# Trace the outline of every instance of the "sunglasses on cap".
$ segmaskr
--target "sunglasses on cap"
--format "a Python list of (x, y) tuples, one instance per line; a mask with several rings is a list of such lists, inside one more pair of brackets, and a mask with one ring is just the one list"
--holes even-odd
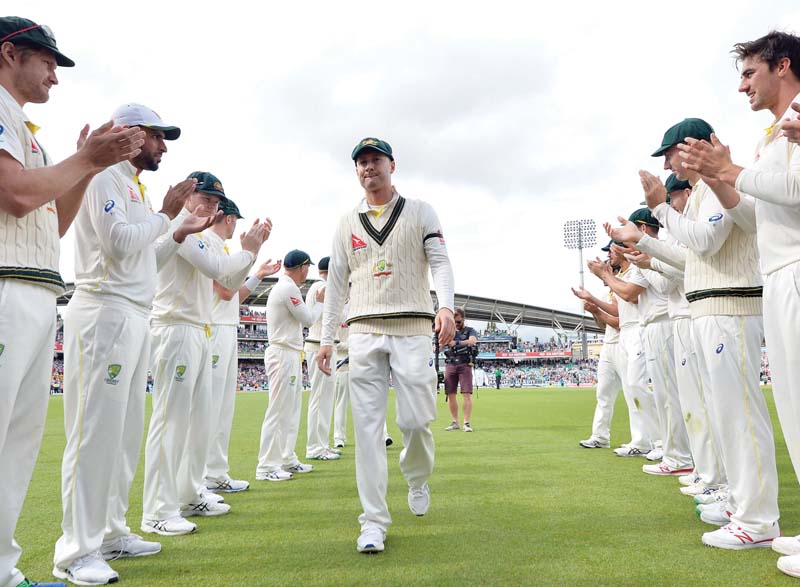
[(57, 44), (55, 37), (51, 29), (46, 25), (42, 25), (40, 24), (27, 27), (13, 32), (1, 38), (0, 39), (0, 43), (5, 42), (17, 35), (29, 32), (29, 31), (37, 29), (41, 30), (41, 31), (48, 41), (50, 41), (55, 45)]

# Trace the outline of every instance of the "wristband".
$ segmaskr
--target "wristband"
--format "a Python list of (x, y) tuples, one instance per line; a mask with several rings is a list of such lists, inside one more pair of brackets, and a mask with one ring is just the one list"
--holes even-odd
[(262, 280), (255, 276), (251, 276), (247, 278), (244, 284), (251, 292), (255, 290)]

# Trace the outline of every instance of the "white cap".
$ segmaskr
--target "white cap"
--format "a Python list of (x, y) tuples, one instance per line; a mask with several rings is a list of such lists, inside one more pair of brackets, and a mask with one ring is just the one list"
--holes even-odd
[(129, 103), (121, 106), (116, 109), (112, 116), (113, 121), (118, 125), (125, 126), (137, 126), (164, 131), (166, 140), (175, 140), (180, 136), (181, 132), (179, 127), (168, 125), (165, 124), (156, 112), (145, 106), (134, 103)]

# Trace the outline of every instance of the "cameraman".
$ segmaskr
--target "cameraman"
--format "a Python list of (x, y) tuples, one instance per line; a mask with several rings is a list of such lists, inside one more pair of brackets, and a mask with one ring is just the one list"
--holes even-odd
[(460, 383), (463, 400), (464, 432), (473, 432), (469, 422), (472, 409), (472, 399), (473, 381), (472, 370), (474, 359), (477, 354), (477, 331), (465, 325), (465, 316), (462, 308), (456, 308), (454, 312), (456, 331), (453, 341), (445, 347), (445, 391), (453, 421), (445, 430), (451, 431), (460, 429), (458, 422), (458, 412), (457, 391)]

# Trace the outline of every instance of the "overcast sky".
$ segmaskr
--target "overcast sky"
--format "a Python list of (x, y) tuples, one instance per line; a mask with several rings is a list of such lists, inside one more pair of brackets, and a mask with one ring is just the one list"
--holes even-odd
[[(396, 3), (330, 2), (279, 3), (139, 1), (133, 4), (3, 0), (3, 13), (27, 17), (52, 27), (61, 50), (78, 64), (58, 71), (60, 81), (47, 104), (26, 106), (29, 116), (43, 128), (38, 135), (54, 160), (69, 155), (82, 124), (101, 125), (119, 104), (132, 101), (148, 105), (184, 132), (169, 148), (158, 171), (141, 175), (156, 206), (169, 186), (196, 169), (216, 173), (247, 219), (271, 217), (275, 228), (261, 256), (279, 258), (292, 248), (306, 249), (315, 261), (328, 253), (337, 218), (362, 198), (350, 156), (353, 146), (364, 136), (379, 136), (392, 144), (398, 165), (393, 181), (402, 195), (432, 202), (440, 217), (454, 268), (457, 292), (573, 311), (580, 308), (568, 289), (578, 282), (578, 253), (563, 248), (563, 222), (587, 217), (600, 223), (631, 212), (643, 198), (636, 170), (645, 168), (666, 178), (661, 159), (650, 158), (667, 127), (690, 115), (710, 121), (739, 163), (748, 164), (762, 129), (772, 123), (769, 112), (751, 113), (746, 97), (737, 93), (738, 75), (729, 52), (735, 42), (755, 39), (773, 28), (800, 32), (800, 7), (796, 1), (764, 2), (738, 0), (661, 3), (641, 2), (479, 3), (426, 1)], [(73, 240), (70, 234), (63, 241), (61, 270), (68, 281), (74, 277)], [(593, 257), (606, 239), (599, 235)]]

